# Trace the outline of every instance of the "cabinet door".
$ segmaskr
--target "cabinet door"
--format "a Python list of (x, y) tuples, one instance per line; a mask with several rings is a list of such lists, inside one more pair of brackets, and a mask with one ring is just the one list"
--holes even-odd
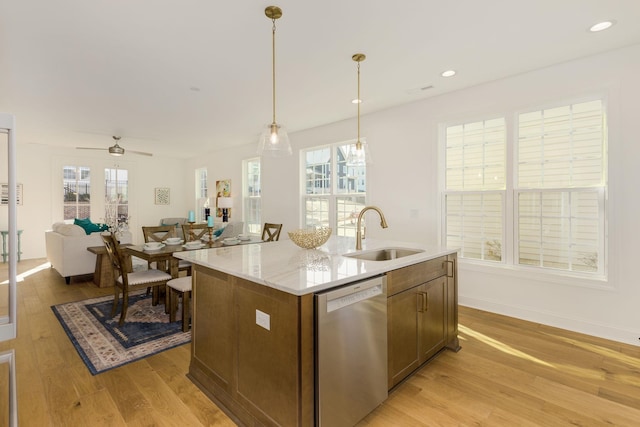
[(193, 316), (197, 318), (197, 322), (193, 322), (192, 333), (192, 364), (196, 363), (201, 370), (207, 372), (208, 377), (227, 392), (231, 392), (230, 384), (232, 380), (233, 318), (233, 293), (229, 275), (206, 269), (195, 268), (193, 273), (197, 283), (193, 289)]
[(393, 387), (419, 366), (418, 333), (418, 321), (417, 304), (422, 302), (422, 297), (419, 292), (420, 285), (389, 297), (387, 301), (388, 335), (388, 388)]
[[(302, 395), (300, 388), (301, 378), (299, 335), (299, 304), (296, 296), (241, 279), (236, 279), (236, 285), (234, 290), (237, 337), (236, 346), (237, 350), (236, 397), (243, 407), (263, 423), (287, 426), (301, 425), (299, 414), (300, 402)], [(261, 323), (257, 322), (259, 311), (262, 317)]]
[(446, 334), (446, 312), (445, 308), (446, 296), (446, 277), (444, 276), (428, 282), (420, 286), (418, 292), (418, 299), (419, 347), (419, 363), (421, 364), (438, 352), (444, 346)]

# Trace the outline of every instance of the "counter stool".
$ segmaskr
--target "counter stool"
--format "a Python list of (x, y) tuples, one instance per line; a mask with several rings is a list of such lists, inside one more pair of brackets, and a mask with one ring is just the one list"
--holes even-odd
[(171, 322), (175, 322), (179, 296), (182, 294), (182, 328), (183, 332), (187, 332), (189, 330), (190, 318), (190, 308), (192, 285), (192, 276), (185, 276), (169, 280), (166, 284), (167, 288), (169, 312)]

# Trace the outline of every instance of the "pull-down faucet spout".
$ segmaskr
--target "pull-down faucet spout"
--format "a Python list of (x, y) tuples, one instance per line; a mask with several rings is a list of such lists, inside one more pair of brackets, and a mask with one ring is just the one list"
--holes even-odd
[(382, 228), (387, 228), (388, 226), (384, 215), (380, 208), (373, 206), (367, 206), (362, 209), (359, 214), (357, 220), (356, 248), (356, 250), (362, 250), (362, 237), (361, 224), (362, 218), (365, 212), (369, 210), (375, 210), (379, 215), (381, 219), (380, 224)]

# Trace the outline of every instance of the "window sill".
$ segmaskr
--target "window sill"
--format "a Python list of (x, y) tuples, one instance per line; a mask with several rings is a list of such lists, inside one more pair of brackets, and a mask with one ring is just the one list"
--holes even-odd
[(501, 263), (489, 263), (473, 260), (460, 258), (458, 264), (461, 271), (465, 271), (496, 275), (505, 277), (509, 277), (547, 283), (553, 283), (568, 286), (574, 286), (605, 290), (610, 290), (614, 289), (607, 277), (602, 275), (590, 275), (554, 270), (543, 270), (536, 268), (532, 268), (521, 266), (514, 266)]

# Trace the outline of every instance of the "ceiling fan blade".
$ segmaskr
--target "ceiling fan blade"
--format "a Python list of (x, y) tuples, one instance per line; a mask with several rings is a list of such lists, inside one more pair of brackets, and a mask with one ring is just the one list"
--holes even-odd
[(138, 151), (132, 150), (127, 149), (126, 152), (129, 153), (133, 153), (146, 156), (153, 156), (153, 154), (151, 153)]
[(108, 150), (107, 148), (103, 148), (89, 147), (76, 147), (76, 149), (93, 150)]

